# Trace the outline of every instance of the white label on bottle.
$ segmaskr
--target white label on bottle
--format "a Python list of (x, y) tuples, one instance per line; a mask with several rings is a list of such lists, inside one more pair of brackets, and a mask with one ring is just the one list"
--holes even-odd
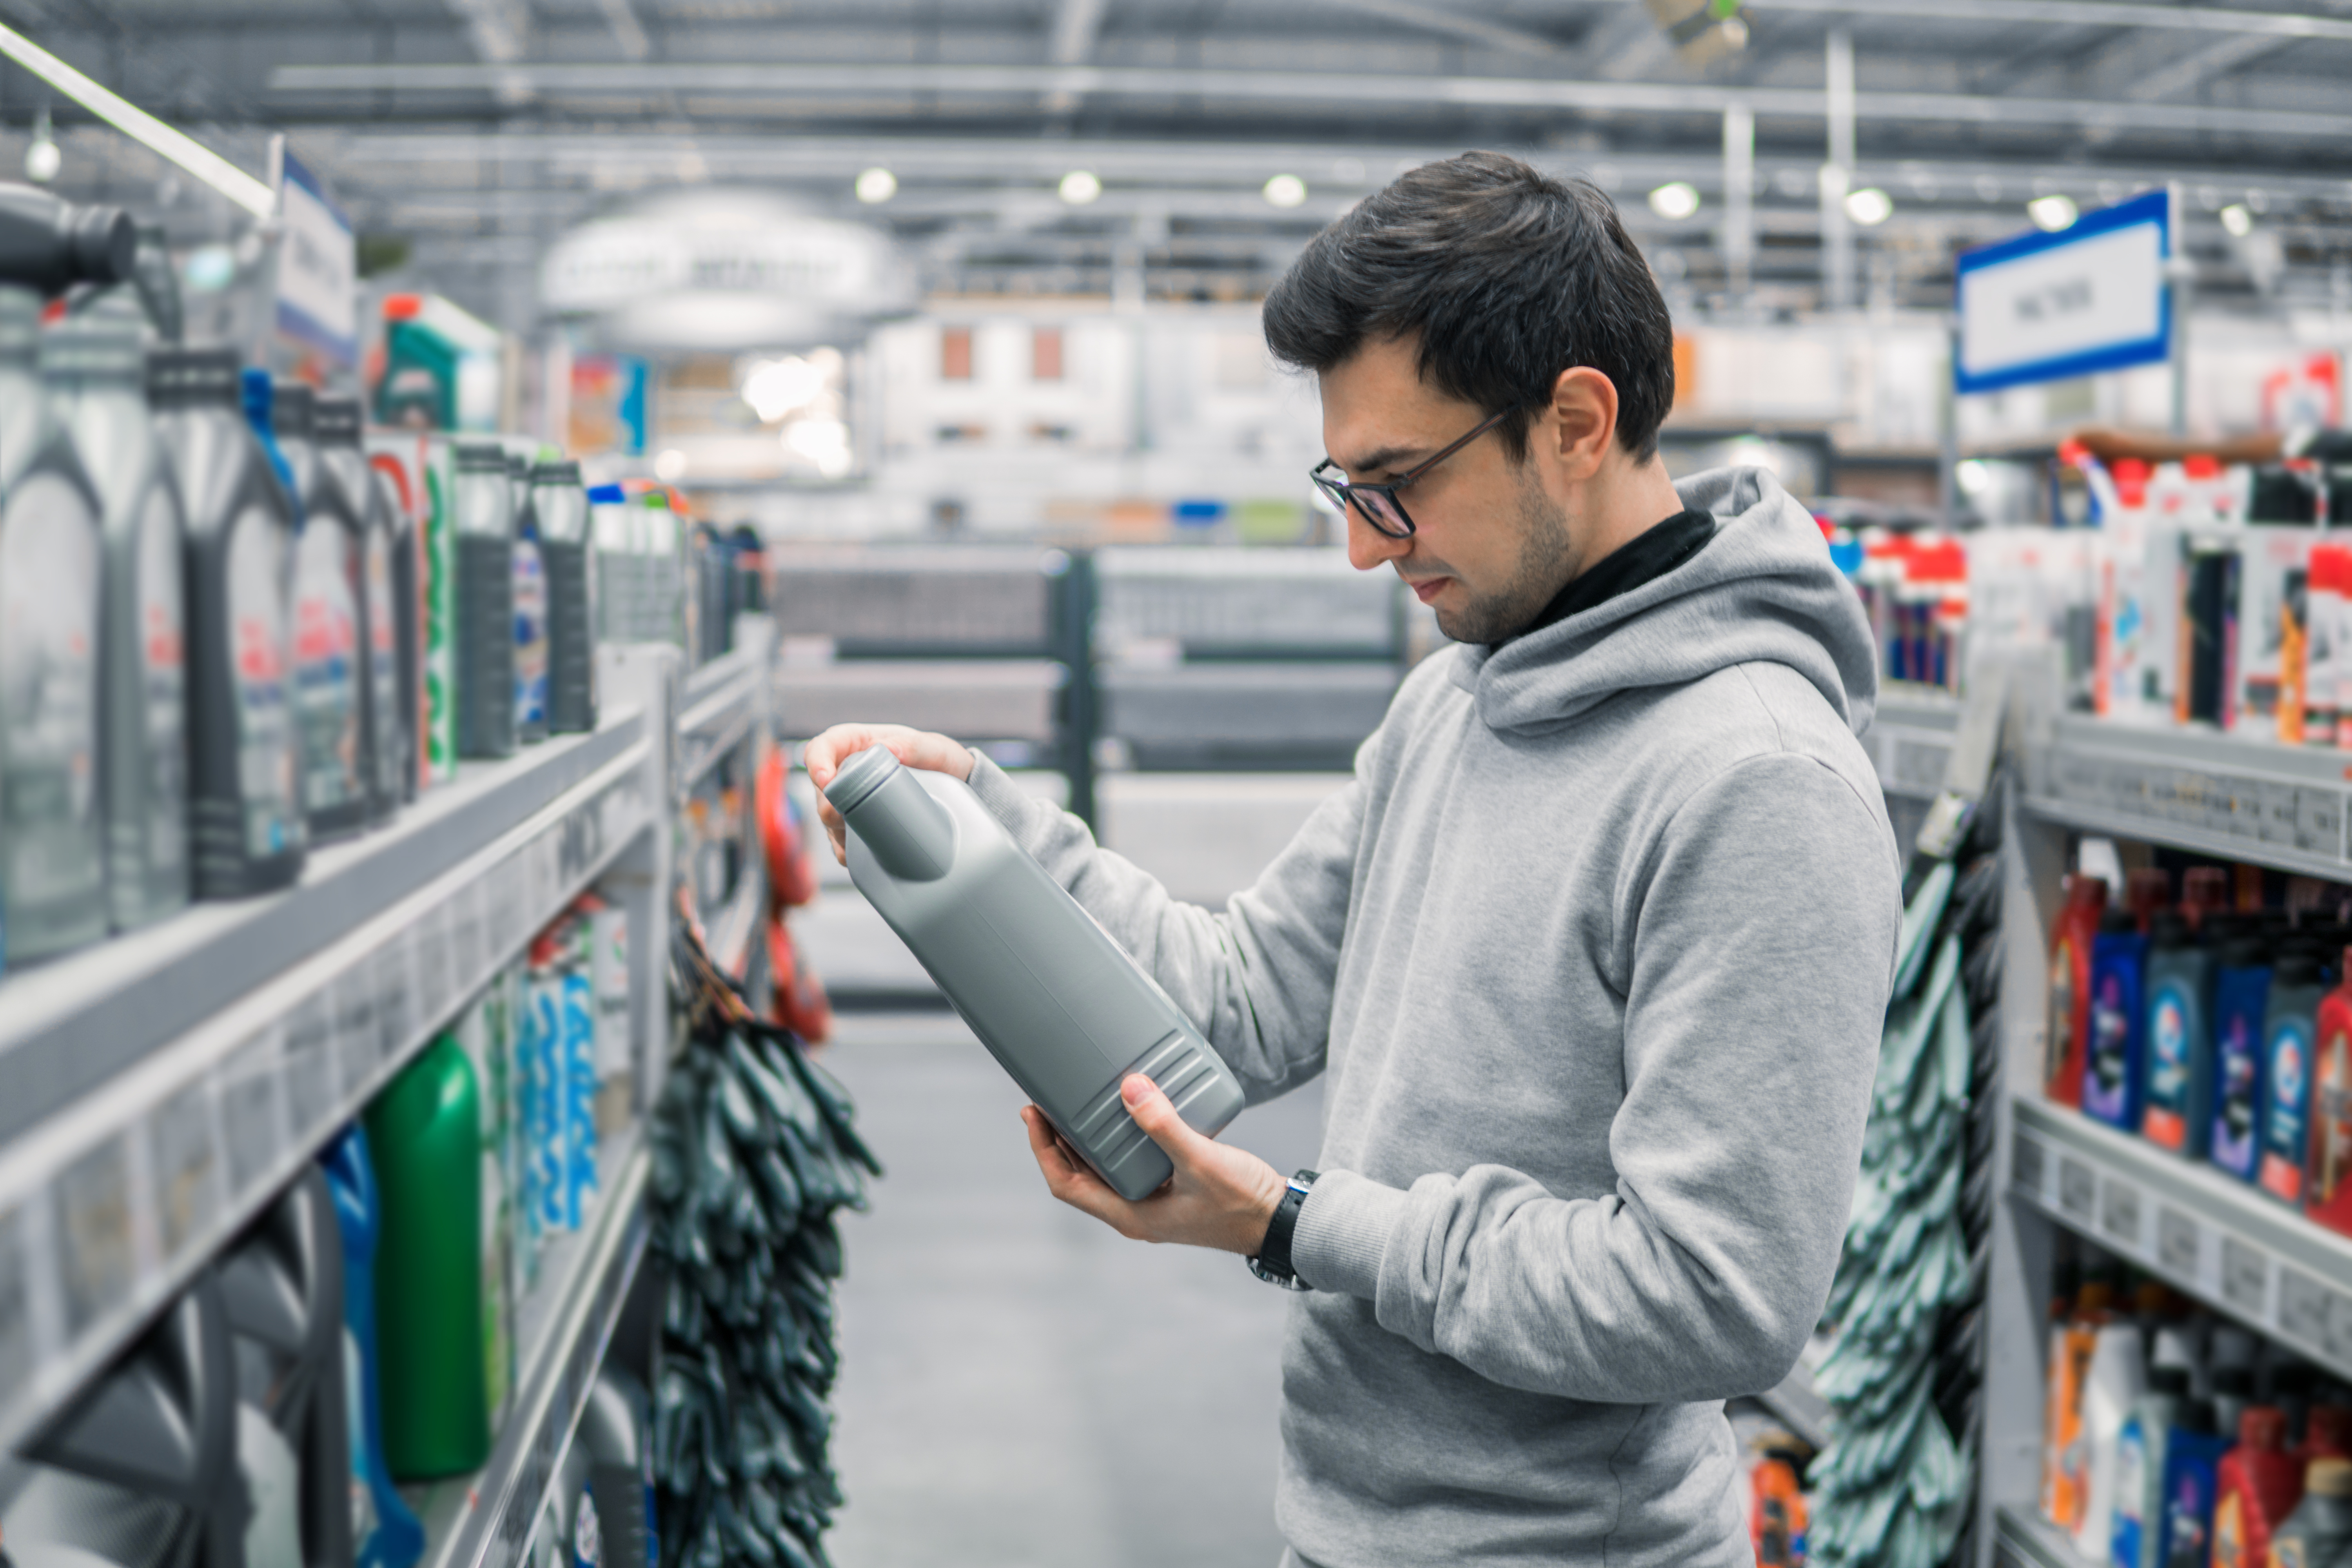
[(267, 1416), (248, 1404), (239, 1403), (236, 1412), (238, 1464), (248, 1490), (251, 1507), (245, 1534), (246, 1568), (304, 1568), (300, 1540), (299, 1466), (292, 1448)]
[(289, 651), (288, 591), (289, 553), (281, 530), (267, 511), (257, 506), (245, 511), (232, 526), (226, 567), (227, 621), (237, 702), (239, 795), (246, 813), (247, 852), (257, 859), (273, 856), (301, 843), (295, 805), (295, 754), (286, 678)]
[(294, 623), (294, 679), (300, 745), (305, 810), (317, 811), (345, 805), (361, 798), (358, 565), (348, 534), (339, 526), (321, 517), (310, 523), (298, 542)]
[(185, 863), (186, 766), (184, 596), (179, 534), (170, 497), (160, 483), (150, 490), (138, 540), (139, 637), (144, 678), (150, 799), (144, 827), (151, 871), (175, 873)]
[(0, 806), (5, 891), (11, 922), (96, 894), (103, 879), (96, 830), (96, 786), (99, 574), (98, 538), (82, 495), (62, 477), (40, 470), (20, 483), (8, 498), (0, 525)]

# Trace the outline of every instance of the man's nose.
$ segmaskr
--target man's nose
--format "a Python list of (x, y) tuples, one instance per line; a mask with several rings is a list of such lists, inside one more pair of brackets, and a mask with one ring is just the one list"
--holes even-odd
[(1351, 565), (1360, 571), (1370, 571), (1401, 559), (1412, 552), (1412, 539), (1394, 539), (1372, 528), (1352, 502), (1347, 507), (1348, 552)]

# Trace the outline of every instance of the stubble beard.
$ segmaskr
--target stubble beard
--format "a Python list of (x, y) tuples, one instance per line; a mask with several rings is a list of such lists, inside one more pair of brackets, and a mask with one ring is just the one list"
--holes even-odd
[(1520, 531), (1520, 550), (1508, 580), (1496, 591), (1474, 597), (1458, 612), (1437, 611), (1438, 628), (1454, 642), (1498, 644), (1525, 630), (1578, 573), (1580, 563), (1566, 512), (1542, 489), (1530, 467), (1522, 472), (1515, 517)]

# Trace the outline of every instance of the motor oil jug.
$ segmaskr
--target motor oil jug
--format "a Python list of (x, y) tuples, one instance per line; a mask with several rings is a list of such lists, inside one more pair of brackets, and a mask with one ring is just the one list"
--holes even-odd
[(296, 785), (297, 754), (287, 682), (291, 627), (292, 505), (243, 412), (240, 371), (233, 350), (158, 350), (148, 356), (148, 394), (158, 437), (169, 458), (185, 514), (184, 582), (193, 890), (199, 899), (236, 899), (289, 885), (301, 872), (306, 845)]
[(351, 1464), (344, 1365), (343, 1253), (334, 1200), (324, 1173), (313, 1165), (264, 1215), (219, 1265), (219, 1283), (232, 1333), (239, 1413), (238, 1450), (255, 1510), (247, 1531), (246, 1568), (328, 1568), (352, 1561)]
[(2265, 1101), (2261, 1119), (2257, 1181), (2263, 1189), (2289, 1205), (2302, 1207), (2309, 1152), (2316, 1016), (2327, 990), (2321, 957), (2306, 944), (2284, 951), (2274, 966), (2263, 1027)]
[(188, 813), (183, 516), (178, 491), (147, 405), (141, 305), (131, 290), (119, 287), (101, 291), (51, 330), (43, 378), (54, 408), (99, 492), (104, 551), (99, 661), (104, 731), (98, 760), (110, 922), (117, 931), (138, 928), (184, 907), (189, 897)]
[(43, 1561), (38, 1546), (73, 1547), (121, 1568), (147, 1568), (239, 1562), (250, 1503), (236, 1465), (233, 1349), (226, 1313), (215, 1279), (207, 1270), (148, 1331), (59, 1416), (20, 1450), (29, 1473), (0, 1518), (0, 1533), (28, 1565)]
[(609, 1359), (598, 1373), (581, 1415), (575, 1444), (589, 1460), (585, 1483), (600, 1529), (603, 1568), (656, 1568), (659, 1557), (651, 1447), (651, 1405), (645, 1386), (628, 1371)]
[(487, 1460), (490, 1439), (483, 1338), (479, 1086), (461, 1047), (445, 1034), (391, 1081), (369, 1107), (364, 1117), (382, 1214), (376, 1262), (377, 1332), (382, 1380), (382, 1414), (385, 1464), (396, 1480), (429, 1479), (474, 1470)]
[(594, 600), (598, 639), (618, 642), (649, 640), (638, 628), (643, 616), (641, 554), (637, 540), (643, 508), (631, 508), (620, 485), (600, 485), (586, 491), (593, 528), (594, 551)]
[(907, 769), (885, 748), (876, 745), (849, 758), (825, 793), (848, 825), (848, 860), (853, 881), (925, 967), (982, 1042), (1067, 1140), (1122, 1198), (1139, 1200), (1170, 1178), (1173, 1166), (1123, 1108), (1119, 1086), (1126, 1074), (1141, 1071), (1157, 1083), (1189, 1126), (1213, 1137), (1244, 1107), (1244, 1091), (1229, 1068), (1155, 982), (996, 822), (967, 784), (935, 772)]
[(388, 818), (403, 799), (402, 769), (406, 749), (402, 722), (394, 574), (395, 525), (389, 499), (362, 447), (362, 409), (356, 398), (320, 398), (314, 409), (314, 426), (322, 484), (331, 482), (340, 494), (341, 511), (358, 521), (360, 666), (368, 820), (377, 824)]
[(551, 733), (577, 733), (593, 731), (596, 721), (594, 679), (594, 583), (589, 535), (589, 503), (577, 462), (541, 462), (533, 472), (532, 506), (547, 591), (548, 728)]
[(354, 1568), (410, 1568), (425, 1546), (423, 1527), (394, 1485), (383, 1462), (381, 1419), (381, 1375), (376, 1332), (375, 1267), (381, 1216), (373, 1167), (364, 1130), (353, 1122), (318, 1156), (338, 1221), (343, 1265), (343, 1363), (350, 1468), (351, 1531)]
[(300, 746), (303, 808), (312, 844), (331, 842), (358, 831), (368, 818), (370, 762), (361, 651), (364, 645), (362, 523), (341, 489), (327, 476), (314, 435), (315, 395), (302, 383), (283, 380), (274, 386), (270, 428), (292, 478), (299, 521), (295, 554), (294, 685), (296, 725)]
[(2213, 1079), (2211, 1018), (2215, 956), (2181, 912), (2166, 910), (2151, 919), (2149, 956), (2146, 972), (2147, 1018), (2143, 1043), (2147, 1072), (2140, 1131), (2150, 1142), (2189, 1159), (2203, 1157), (2210, 1130)]
[(0, 279), (0, 918), (5, 920), (5, 959), (12, 965), (60, 953), (103, 936), (107, 921), (99, 779), (101, 711), (100, 672), (103, 560), (99, 498), (65, 428), (56, 421), (38, 368), (45, 353), (37, 294)]
[(2229, 937), (2220, 951), (2211, 1016), (2214, 1083), (2209, 1156), (2213, 1164), (2242, 1181), (2253, 1182), (2259, 1167), (2259, 1132), (2266, 1095), (2263, 1028), (2271, 981), (2268, 943), (2259, 935), (2249, 931)]
[(510, 442), (507, 458), (515, 516), (514, 586), (516, 669), (516, 717), (519, 742), (534, 745), (549, 736), (548, 592), (531, 482), (532, 459)]
[(2145, 1079), (2143, 1036), (2146, 1011), (2144, 983), (2147, 942), (2130, 909), (2112, 906), (2105, 910), (2093, 945), (2084, 1076), (2079, 1103), (2085, 1113), (2126, 1131), (2137, 1131)]
[(455, 480), (456, 660), (458, 755), (473, 759), (511, 756), (517, 748), (514, 574), (515, 570), (515, 509), (505, 452), (494, 444), (466, 444), (457, 449)]
[(425, 783), (427, 710), (424, 694), (425, 601), (424, 563), (424, 529), (429, 515), (425, 438), (413, 432), (373, 432), (364, 437), (369, 462), (393, 524), (392, 574), (394, 641), (400, 686), (398, 697), (404, 749), (403, 755), (403, 800), (413, 800)]

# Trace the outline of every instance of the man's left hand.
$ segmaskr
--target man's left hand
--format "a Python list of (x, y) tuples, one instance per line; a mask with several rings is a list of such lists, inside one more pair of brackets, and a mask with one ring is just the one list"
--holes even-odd
[(1136, 1122), (1171, 1160), (1175, 1173), (1160, 1189), (1136, 1204), (1121, 1198), (1062, 1140), (1044, 1113), (1032, 1104), (1022, 1110), (1031, 1146), (1050, 1192), (1060, 1200), (1099, 1219), (1130, 1239), (1204, 1247), (1252, 1257), (1258, 1252), (1286, 1184), (1274, 1167), (1247, 1152), (1221, 1143), (1191, 1129), (1150, 1077), (1135, 1072), (1122, 1080), (1122, 1101)]

